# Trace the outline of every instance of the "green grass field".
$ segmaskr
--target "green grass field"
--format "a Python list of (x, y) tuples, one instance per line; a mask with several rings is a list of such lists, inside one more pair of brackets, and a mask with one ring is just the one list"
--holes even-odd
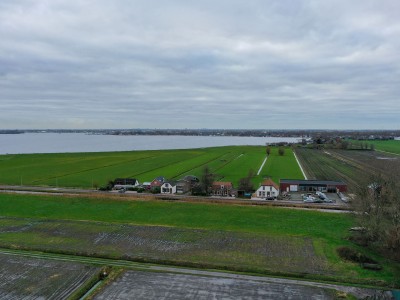
[[(394, 284), (399, 284), (399, 265), (386, 261), (380, 256), (351, 244), (346, 238), (349, 234), (348, 229), (353, 225), (351, 216), (347, 214), (338, 214), (290, 209), (267, 207), (233, 206), (213, 204), (181, 203), (154, 201), (131, 201), (96, 198), (0, 194), (0, 210), (2, 216), (38, 219), (67, 220), (83, 220), (130, 224), (171, 226), (183, 228), (193, 228), (219, 231), (246, 232), (270, 238), (278, 237), (290, 241), (299, 237), (311, 239), (316, 254), (326, 259), (332, 271), (333, 280), (354, 282), (355, 278), (361, 282), (375, 284), (379, 281)], [(379, 272), (364, 270), (359, 265), (341, 260), (335, 251), (338, 246), (350, 246), (356, 248), (377, 260), (384, 266), (384, 270)], [(36, 239), (27, 234), (12, 236), (12, 245)], [(42, 246), (55, 241), (40, 235)]]
[(264, 177), (270, 176), (269, 177), (278, 184), (280, 179), (304, 179), (303, 175), (301, 171), (293, 154), (292, 149), (288, 148), (285, 149), (285, 153), (282, 157), (278, 153), (278, 148), (273, 148), (271, 153), (260, 175)]
[[(258, 171), (266, 155), (264, 146), (229, 146), (222, 147), (180, 150), (140, 151), (126, 152), (90, 153), (51, 154), (0, 155), (0, 184), (71, 187), (77, 187), (90, 188), (103, 185), (108, 181), (120, 177), (130, 177), (137, 178), (140, 182), (151, 181), (158, 176), (163, 176), (169, 179), (179, 179), (188, 174), (200, 176), (205, 165), (209, 166), (212, 172), (216, 174), (216, 180), (231, 181), (236, 187), (240, 178), (247, 176), (249, 170)], [(290, 148), (287, 148), (284, 156), (278, 156), (276, 148), (273, 150), (260, 175), (255, 177), (253, 181), (257, 186), (262, 180), (264, 176), (270, 176), (279, 184), (279, 178), (303, 178)]]
[(400, 140), (349, 140), (350, 143), (357, 147), (360, 143), (365, 144), (367, 144), (369, 148), (371, 144), (375, 147), (375, 150), (378, 150), (387, 152), (395, 154), (400, 154)]
[(389, 140), (385, 141), (364, 141), (375, 145), (375, 149), (397, 154), (400, 154), (400, 140)]

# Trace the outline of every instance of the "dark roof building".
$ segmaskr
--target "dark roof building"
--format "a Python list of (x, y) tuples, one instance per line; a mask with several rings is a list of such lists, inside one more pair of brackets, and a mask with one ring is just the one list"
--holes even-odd
[(114, 181), (114, 185), (130, 185), (135, 186), (139, 184), (139, 181), (137, 179), (133, 178), (116, 178)]
[(323, 192), (330, 192), (334, 193), (339, 192), (347, 192), (347, 184), (343, 182), (337, 181), (313, 180), (309, 180), (287, 179), (280, 179), (280, 188), (281, 192), (314, 192), (318, 191)]

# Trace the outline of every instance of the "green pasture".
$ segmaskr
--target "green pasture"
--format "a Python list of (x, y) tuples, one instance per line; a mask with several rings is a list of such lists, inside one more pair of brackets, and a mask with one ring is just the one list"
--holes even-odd
[(303, 175), (291, 148), (285, 148), (285, 153), (282, 157), (278, 153), (278, 148), (272, 148), (271, 154), (268, 158), (265, 166), (260, 174), (263, 177), (269, 177), (278, 184), (280, 179), (304, 179)]
[(375, 145), (375, 149), (378, 150), (384, 151), (396, 154), (400, 154), (400, 140), (387, 140), (383, 141), (363, 141)]
[(371, 146), (369, 145), (374, 145), (376, 151), (377, 150), (383, 151), (395, 154), (400, 154), (400, 140), (349, 140), (350, 143), (356, 146), (360, 144), (367, 144), (369, 148)]
[[(218, 180), (231, 181), (236, 187), (240, 178), (247, 176), (250, 169), (257, 173), (266, 155), (264, 146), (229, 146), (224, 147), (178, 150), (143, 151), (121, 152), (91, 153), (45, 154), (0, 155), (0, 184), (18, 185), (50, 186), (91, 188), (105, 184), (110, 180), (120, 177), (131, 177), (136, 178), (141, 182), (152, 181), (155, 177), (163, 176), (169, 179), (179, 179), (186, 175), (192, 174), (200, 177), (204, 166), (208, 165)], [(290, 148), (287, 148), (284, 156), (278, 156), (277, 149), (273, 150), (260, 175), (252, 179), (257, 186), (265, 176), (270, 176), (279, 184), (279, 178), (302, 178), (299, 168)]]
[[(211, 204), (189, 203), (177, 203), (157, 201), (131, 201), (100, 198), (0, 194), (0, 211), (2, 216), (38, 219), (71, 220), (82, 220), (144, 225), (155, 225), (214, 230), (221, 230), (239, 232), (247, 232), (269, 237), (277, 237), (290, 240), (300, 237), (311, 239), (316, 254), (326, 259), (331, 270), (333, 280), (354, 282), (355, 278), (361, 283), (383, 284), (385, 283), (398, 284), (399, 268), (398, 264), (386, 261), (379, 256), (365, 249), (357, 247), (347, 240), (349, 229), (353, 224), (351, 215), (268, 207), (238, 206)], [(336, 248), (340, 246), (350, 246), (356, 248), (377, 260), (384, 266), (384, 270), (379, 272), (364, 270), (357, 264), (344, 261), (337, 256)], [(2, 236), (3, 243), (9, 238), (13, 245), (18, 245), (21, 238), (25, 241), (35, 238), (22, 235)], [(44, 245), (53, 241), (43, 240)]]

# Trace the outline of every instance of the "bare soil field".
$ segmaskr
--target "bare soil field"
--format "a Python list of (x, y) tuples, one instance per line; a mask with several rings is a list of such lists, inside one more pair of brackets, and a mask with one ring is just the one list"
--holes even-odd
[(200, 272), (196, 274), (161, 273), (141, 271), (127, 271), (108, 286), (99, 289), (92, 298), (97, 300), (110, 299), (118, 300), (127, 299), (161, 299), (165, 300), (172, 299), (291, 299), (376, 299), (388, 300), (393, 298), (391, 291), (345, 286), (332, 284), (316, 283), (266, 277), (226, 274), (214, 272)]
[(83, 284), (98, 273), (100, 269), (98, 268), (82, 264), (32, 258), (28, 258), (19, 256), (0, 254), (0, 299), (8, 300), (23, 299), (66, 299)]
[(0, 247), (29, 249), (74, 254), (127, 259), (132, 260), (175, 264), (190, 263), (199, 266), (249, 270), (291, 273), (333, 275), (334, 269), (328, 262), (324, 255), (316, 253), (312, 238), (289, 236), (268, 236), (251, 233), (196, 229), (190, 229), (161, 226), (146, 226), (80, 221), (59, 221), (41, 220), (1, 217), (0, 222)]
[(305, 172), (309, 179), (328, 180), (338, 180), (346, 182), (349, 186), (349, 190), (353, 191), (362, 184), (367, 182), (371, 175), (376, 174), (380, 174), (388, 175), (388, 170), (393, 169), (400, 169), (400, 160), (399, 156), (375, 151), (341, 150), (332, 149), (320, 150), (301, 148), (297, 148), (296, 153)]
[(335, 292), (327, 289), (291, 284), (264, 283), (256, 281), (240, 279), (189, 275), (165, 273), (158, 273), (135, 271), (128, 271), (122, 276), (95, 296), (94, 299), (100, 300), (111, 299), (117, 300), (130, 299), (144, 299), (148, 300), (153, 299), (173, 300), (178, 299), (334, 299)]

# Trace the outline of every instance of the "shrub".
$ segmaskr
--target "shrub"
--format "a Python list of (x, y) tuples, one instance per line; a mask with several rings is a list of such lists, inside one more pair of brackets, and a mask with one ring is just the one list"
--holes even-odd
[(377, 262), (361, 253), (351, 248), (347, 247), (340, 247), (336, 249), (340, 257), (346, 260), (358, 263), (365, 263), (372, 264), (376, 264)]

